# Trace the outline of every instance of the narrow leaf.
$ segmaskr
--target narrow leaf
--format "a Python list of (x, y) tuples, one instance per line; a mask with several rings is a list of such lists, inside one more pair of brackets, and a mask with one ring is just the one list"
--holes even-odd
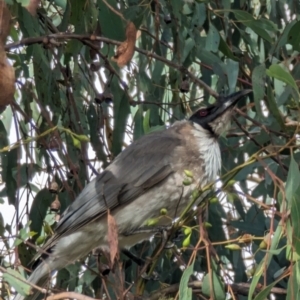
[(262, 118), (263, 115), (261, 109), (260, 100), (264, 99), (265, 89), (265, 83), (266, 69), (264, 64), (258, 65), (260, 66), (255, 67), (252, 73), (252, 78), (253, 90), (255, 106), (257, 112), (259, 117)]
[(188, 287), (188, 285), (189, 279), (193, 272), (194, 268), (194, 263), (191, 264), (191, 265), (186, 268), (183, 274), (180, 282), (179, 291), (179, 299), (189, 300), (192, 299), (192, 289)]
[[(219, 277), (213, 269), (212, 272), (211, 270), (212, 273), (209, 273), (204, 276), (202, 288), (203, 293), (208, 296), (211, 296), (212, 299), (218, 300), (222, 300), (226, 298), (226, 296), (224, 290), (224, 285), (221, 281)], [(210, 284), (212, 278), (212, 286), (211, 288)], [(211, 292), (212, 290), (214, 295), (211, 295)]]
[(108, 234), (107, 238), (110, 252), (110, 260), (112, 267), (118, 252), (118, 228), (115, 220), (113, 216), (111, 215), (109, 209), (108, 211), (107, 221), (108, 223)]
[[(281, 278), (280, 278), (276, 280), (266, 287), (260, 291), (254, 299), (255, 300), (263, 300), (267, 299), (268, 295), (270, 294), (273, 287), (280, 281), (281, 281)], [(289, 299), (299, 299), (297, 298), (286, 298)]]
[(146, 113), (143, 120), (143, 129), (145, 133), (145, 134), (149, 133), (150, 129), (150, 108)]
[(297, 93), (299, 93), (299, 91), (296, 83), (292, 75), (279, 65), (277, 64), (273, 64), (275, 65), (271, 65), (270, 67), (266, 72), (268, 76), (273, 77), (289, 85), (294, 88)]
[(209, 29), (206, 41), (206, 47), (205, 45), (206, 50), (213, 52), (217, 52), (219, 47), (220, 39), (219, 31), (215, 28), (212, 23), (210, 23), (209, 28)]
[(4, 273), (3, 276), (4, 280), (6, 280), (9, 284), (15, 288), (17, 292), (24, 296), (29, 295), (30, 291), (30, 285), (18, 279), (24, 279), (20, 274), (20, 273), (15, 270), (9, 269), (7, 269), (7, 273)]
[(283, 130), (284, 128), (284, 122), (276, 101), (274, 97), (272, 86), (268, 84), (267, 89), (267, 104), (270, 111), (275, 118), (278, 123)]
[(300, 261), (297, 261), (294, 265), (292, 269), (292, 273), (290, 277), (288, 282), (287, 295), (286, 299), (299, 299), (300, 295), (299, 286), (300, 268)]
[(291, 158), (288, 175), (286, 183), (286, 186), (285, 191), (287, 200), (290, 205), (294, 195), (299, 186), (300, 182), (299, 183), (300, 174), (298, 165), (293, 156), (291, 156)]

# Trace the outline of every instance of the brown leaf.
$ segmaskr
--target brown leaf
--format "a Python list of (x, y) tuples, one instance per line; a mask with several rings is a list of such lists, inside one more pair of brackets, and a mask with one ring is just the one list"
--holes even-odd
[(10, 27), (11, 23), (10, 24), (11, 19), (11, 15), (9, 9), (8, 9), (4, 0), (0, 0), (0, 41), (1, 45), (4, 45), (7, 37), (9, 35), (10, 31)]
[(118, 254), (118, 228), (115, 220), (113, 216), (111, 215), (109, 209), (107, 218), (108, 222), (108, 234), (107, 238), (110, 252), (110, 256), (111, 266), (112, 267), (114, 263), (114, 261)]
[(59, 200), (58, 196), (57, 194), (55, 200), (51, 203), (50, 210), (54, 212), (58, 212), (60, 210), (61, 204)]
[(0, 45), (0, 92), (1, 90), (0, 97), (0, 109), (1, 113), (4, 110), (6, 106), (12, 102), (14, 94), (15, 88), (15, 74), (14, 69), (9, 63), (6, 57), (6, 54), (2, 45)]
[(106, 126), (105, 127), (105, 131), (106, 139), (109, 150), (113, 149), (112, 148), (113, 138), (113, 130), (110, 123), (108, 118), (106, 117), (105, 116), (104, 121)]
[(36, 15), (36, 11), (41, 1), (39, 0), (30, 0), (29, 4), (26, 7), (26, 8), (31, 15), (34, 16)]
[(188, 80), (186, 79), (184, 80), (180, 83), (180, 84), (179, 88), (182, 93), (186, 93), (189, 92), (190, 84)]
[(126, 40), (119, 45), (116, 52), (115, 56), (111, 59), (116, 62), (118, 62), (117, 63), (119, 67), (123, 67), (129, 62), (130, 62), (133, 56), (134, 52), (135, 44), (137, 36), (137, 30), (135, 26), (132, 22), (127, 23), (126, 34)]
[(10, 31), (11, 19), (11, 15), (8, 9), (4, 0), (0, 0), (0, 92), (1, 90), (0, 97), (0, 113), (5, 109), (7, 105), (11, 103), (13, 99), (15, 88), (15, 74), (14, 69), (9, 63), (7, 59), (5, 50), (4, 49), (6, 39)]

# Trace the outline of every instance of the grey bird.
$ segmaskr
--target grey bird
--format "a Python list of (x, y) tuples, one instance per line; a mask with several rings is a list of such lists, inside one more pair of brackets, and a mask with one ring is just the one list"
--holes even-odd
[[(53, 271), (60, 269), (80, 258), (87, 255), (92, 249), (99, 247), (108, 249), (107, 234), (107, 208), (117, 223), (119, 244), (120, 249), (127, 249), (151, 237), (153, 233), (140, 232), (137, 230), (145, 225), (145, 221), (159, 216), (161, 209), (166, 209), (168, 217), (160, 218), (159, 225), (170, 225), (171, 220), (179, 216), (191, 199), (192, 192), (198, 187), (203, 187), (216, 180), (221, 167), (221, 157), (218, 138), (229, 125), (234, 106), (241, 98), (251, 92), (251, 90), (242, 90), (226, 97), (220, 96), (214, 105), (198, 109), (188, 120), (178, 121), (165, 130), (153, 132), (134, 142), (118, 155), (115, 159), (106, 169), (87, 185), (72, 204), (66, 209), (57, 225), (54, 234), (43, 248), (43, 252), (51, 250), (49, 255), (32, 273), (28, 279), (32, 284), (43, 286)], [(195, 181), (189, 186), (182, 185), (185, 177), (184, 170), (192, 171)], [(19, 293), (14, 300), (21, 300), (25, 298)], [(25, 299), (35, 299), (35, 295), (30, 295)], [(128, 231), (133, 233), (128, 235)]]

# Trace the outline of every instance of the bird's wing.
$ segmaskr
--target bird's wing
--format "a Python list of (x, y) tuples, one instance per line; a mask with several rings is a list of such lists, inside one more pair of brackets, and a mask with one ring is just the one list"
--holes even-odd
[(44, 249), (52, 247), (57, 239), (67, 235), (75, 231), (105, 214), (109, 208), (111, 210), (119, 206), (132, 201), (144, 193), (149, 189), (161, 182), (167, 177), (174, 172), (171, 162), (172, 154), (176, 148), (181, 146), (181, 138), (171, 129), (159, 132), (155, 132), (144, 137), (135, 142), (125, 149), (104, 172), (87, 185), (72, 204), (67, 208), (58, 224), (54, 235), (47, 243)]

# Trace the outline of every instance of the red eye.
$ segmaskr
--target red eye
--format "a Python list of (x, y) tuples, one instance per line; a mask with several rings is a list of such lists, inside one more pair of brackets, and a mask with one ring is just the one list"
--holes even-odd
[(205, 109), (199, 111), (199, 116), (203, 117), (207, 115), (208, 113), (209, 112)]

